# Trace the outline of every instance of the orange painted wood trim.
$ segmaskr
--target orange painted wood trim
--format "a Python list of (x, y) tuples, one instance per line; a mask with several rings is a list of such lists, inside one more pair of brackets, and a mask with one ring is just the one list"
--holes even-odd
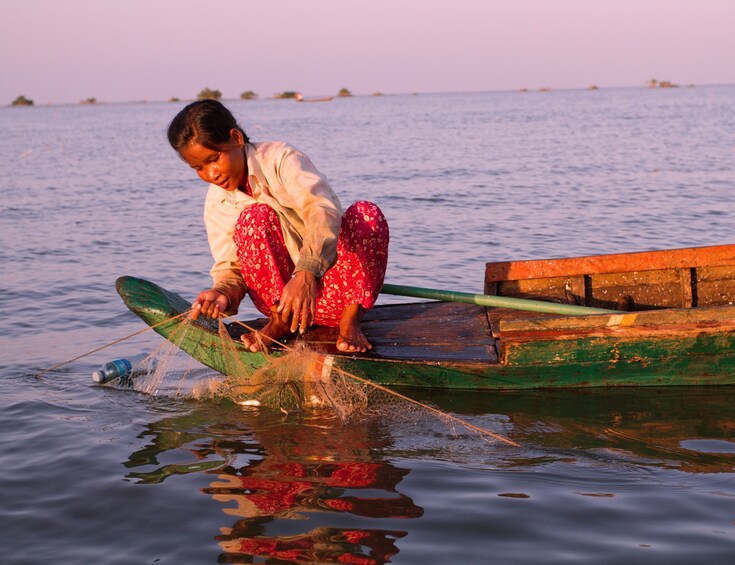
[(585, 275), (617, 273), (652, 270), (735, 265), (735, 244), (627, 253), (541, 260), (513, 261), (486, 263), (485, 276), (486, 284), (505, 281)]

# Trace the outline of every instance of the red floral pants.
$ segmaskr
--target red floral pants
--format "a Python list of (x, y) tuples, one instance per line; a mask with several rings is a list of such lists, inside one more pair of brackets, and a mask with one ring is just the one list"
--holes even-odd
[[(367, 310), (374, 305), (383, 283), (387, 264), (389, 236), (388, 223), (380, 210), (375, 204), (365, 201), (358, 201), (348, 208), (342, 218), (337, 245), (337, 261), (318, 282), (315, 323), (319, 325), (337, 326), (344, 308), (351, 304), (360, 304)], [(241, 272), (249, 294), (256, 308), (266, 316), (270, 314), (270, 308), (279, 301), (285, 284), (290, 280), (295, 267), (285, 245), (279, 219), (275, 211), (266, 204), (253, 204), (245, 209), (240, 215), (236, 225), (234, 236)]]

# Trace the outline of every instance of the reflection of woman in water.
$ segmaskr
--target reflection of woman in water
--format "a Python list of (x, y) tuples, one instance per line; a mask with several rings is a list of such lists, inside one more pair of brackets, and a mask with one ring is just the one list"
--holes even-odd
[[(299, 519), (311, 513), (342, 513), (371, 518), (416, 518), (424, 513), (410, 498), (396, 492), (396, 487), (408, 472), (385, 462), (371, 461), (370, 452), (376, 445), (375, 428), (353, 424), (316, 435), (312, 427), (283, 425), (260, 430), (257, 436), (266, 450), (264, 458), (239, 469), (225, 468), (205, 491), (221, 502), (235, 502), (237, 507), (225, 509), (225, 513), (242, 517), (231, 529), (225, 529), (217, 539), (226, 552), (304, 562), (385, 563), (398, 551), (394, 541), (406, 534), (401, 531), (374, 529), (348, 529), (332, 527), (319, 527), (294, 536), (267, 536), (267, 524), (279, 519)], [(365, 489), (385, 491), (385, 496), (360, 496), (359, 491)], [(356, 494), (345, 495), (346, 490)]]
[[(279, 562), (300, 563), (340, 563), (360, 565), (381, 565), (390, 561), (391, 557), (399, 552), (394, 541), (407, 533), (382, 530), (361, 530), (326, 527), (316, 528), (304, 535), (269, 537), (263, 535), (265, 529), (257, 520), (244, 520), (222, 536), (217, 537), (227, 556), (238, 555), (275, 559)], [(366, 556), (363, 547), (369, 549)]]
[[(277, 559), (281, 562), (334, 562), (378, 565), (389, 561), (398, 551), (396, 540), (404, 536), (406, 531), (369, 528), (341, 528), (324, 524), (332, 514), (346, 513), (356, 517), (386, 519), (403, 519), (420, 517), (424, 512), (410, 498), (397, 492), (397, 486), (409, 471), (373, 458), (374, 451), (385, 445), (387, 438), (373, 425), (354, 423), (339, 427), (333, 419), (319, 420), (316, 416), (303, 423), (264, 422), (265, 417), (257, 417), (257, 443), (249, 434), (250, 429), (242, 414), (233, 412), (235, 420), (214, 426), (228, 431), (223, 437), (201, 432), (190, 435), (184, 433), (170, 434), (171, 422), (152, 426), (153, 444), (130, 456), (129, 467), (155, 464), (159, 453), (192, 445), (197, 446), (189, 451), (199, 459), (196, 463), (164, 466), (151, 473), (131, 473), (129, 477), (148, 482), (159, 482), (170, 474), (202, 471), (218, 475), (204, 491), (218, 502), (229, 503), (223, 513), (240, 518), (231, 526), (220, 528), (221, 532), (216, 538), (229, 560), (241, 556), (245, 558)], [(322, 515), (319, 526), (294, 535), (284, 536), (268, 534), (278, 520), (302, 518), (314, 513)], [(187, 422), (174, 428), (201, 429), (201, 423)], [(239, 468), (237, 463), (242, 457), (249, 463)], [(232, 436), (233, 428), (244, 431)], [(384, 495), (375, 496), (375, 490), (383, 491)], [(260, 452), (263, 458), (252, 460)], [(371, 494), (359, 495), (366, 489)]]

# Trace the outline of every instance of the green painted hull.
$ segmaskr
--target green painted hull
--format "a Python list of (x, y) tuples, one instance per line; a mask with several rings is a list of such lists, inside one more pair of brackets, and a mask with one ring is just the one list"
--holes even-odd
[[(377, 344), (372, 353), (359, 356), (340, 355), (333, 348), (324, 350), (325, 355), (333, 355), (336, 367), (384, 385), (447, 389), (502, 390), (541, 388), (572, 388), (618, 386), (724, 385), (735, 384), (735, 306), (724, 306), (715, 308), (665, 310), (626, 315), (600, 315), (577, 318), (571, 323), (567, 317), (528, 321), (523, 324), (508, 324), (507, 337), (501, 331), (495, 340), (488, 338), (497, 350), (497, 358), (484, 360), (475, 358), (446, 360), (423, 358), (389, 357), (381, 354), (381, 346)], [(122, 276), (117, 282), (117, 289), (127, 306), (157, 332), (203, 364), (222, 373), (226, 371), (216, 322), (200, 318), (179, 340), (175, 331), (182, 322), (181, 318), (162, 323), (188, 310), (191, 304), (181, 297), (145, 280)], [(242, 363), (254, 370), (268, 362), (263, 354), (249, 352), (236, 341), (236, 346)]]

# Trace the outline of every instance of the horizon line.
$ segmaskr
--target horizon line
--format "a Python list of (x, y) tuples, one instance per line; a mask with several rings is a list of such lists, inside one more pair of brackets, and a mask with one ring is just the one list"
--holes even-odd
[[(652, 90), (664, 90), (681, 88), (734, 86), (735, 82), (731, 83), (690, 83), (682, 84), (674, 83), (670, 86), (650, 86), (645, 84), (616, 86), (603, 86), (592, 84), (582, 87), (522, 87), (511, 89), (472, 90), (444, 91), (376, 92), (368, 94), (333, 95), (327, 94), (317, 94), (308, 96), (332, 96), (336, 99), (341, 98), (395, 96), (439, 95), (454, 94), (509, 93), (531, 93), (535, 92), (546, 93), (557, 91), (596, 90), (615, 90), (637, 88)], [(166, 103), (189, 102), (198, 101), (198, 97), (182, 98), (172, 96), (168, 99), (106, 100), (98, 100), (93, 97), (73, 102), (50, 102), (36, 103), (34, 99), (32, 106), (50, 106), (118, 104)], [(277, 100), (290, 101), (297, 101), (293, 98), (281, 98), (278, 93), (266, 97), (262, 97), (256, 94), (256, 98), (244, 99), (240, 97), (230, 97), (222, 96), (217, 100), (226, 101), (241, 101), (251, 102)], [(15, 107), (10, 101), (5, 107)], [(23, 96), (27, 98), (26, 94), (20, 94), (16, 98)], [(88, 102), (93, 98), (96, 102)]]

